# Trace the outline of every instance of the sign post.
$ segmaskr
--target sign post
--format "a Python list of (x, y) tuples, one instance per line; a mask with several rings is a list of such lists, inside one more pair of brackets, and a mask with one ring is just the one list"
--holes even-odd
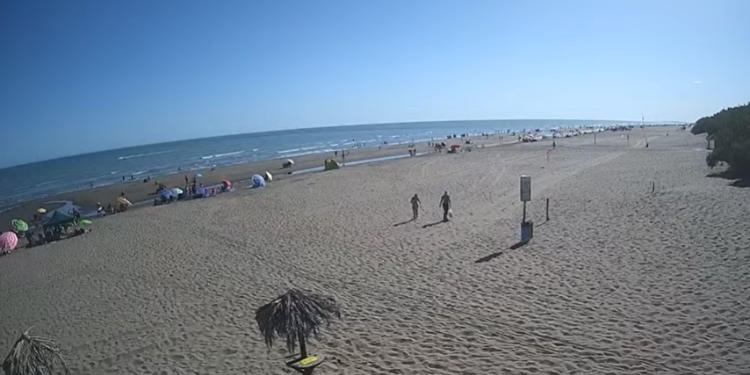
[(523, 203), (523, 216), (521, 224), (521, 242), (525, 243), (529, 241), (533, 236), (533, 222), (526, 219), (526, 203), (531, 200), (531, 176), (522, 175), (520, 178), (520, 199)]

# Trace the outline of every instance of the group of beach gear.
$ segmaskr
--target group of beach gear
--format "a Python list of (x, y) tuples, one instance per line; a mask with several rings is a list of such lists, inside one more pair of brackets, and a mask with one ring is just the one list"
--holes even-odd
[[(13, 219), (10, 223), (10, 230), (0, 234), (0, 255), (7, 254), (17, 249), (19, 241), (19, 237), (28, 236), (30, 230), (34, 229), (25, 221), (21, 219)], [(43, 229), (66, 227), (73, 225), (83, 227), (92, 225), (92, 221), (87, 219), (77, 220), (77, 216), (68, 214), (59, 209), (45, 216), (40, 216), (45, 220), (37, 225)], [(42, 215), (47, 214), (47, 210), (43, 207), (36, 210), (37, 214)]]
[[(64, 212), (60, 208), (49, 213), (43, 206), (35, 210), (39, 217), (44, 217), (43, 228), (63, 227), (71, 225), (75, 225), (83, 227), (91, 225), (92, 221), (87, 219), (77, 220), (77, 216)], [(15, 250), (18, 246), (19, 236), (23, 237), (30, 229), (29, 224), (23, 220), (19, 219), (13, 219), (10, 224), (11, 229), (0, 234), (0, 255), (6, 254)], [(164, 188), (158, 193), (160, 198), (164, 201), (170, 201), (181, 199), (185, 196), (185, 191), (177, 186), (173, 188)], [(266, 171), (262, 174), (254, 174), (251, 178), (252, 188), (260, 188), (265, 187), (268, 182), (272, 181), (273, 177), (270, 172)], [(123, 212), (133, 205), (123, 194), (116, 199), (116, 208), (118, 212)], [(196, 197), (208, 197), (216, 194), (217, 187), (200, 187), (195, 189)], [(221, 192), (231, 191), (233, 185), (231, 181), (223, 178), (218, 186), (218, 190)], [(291, 166), (294, 162), (290, 159), (284, 164)], [(202, 175), (196, 173), (196, 177), (202, 177)]]

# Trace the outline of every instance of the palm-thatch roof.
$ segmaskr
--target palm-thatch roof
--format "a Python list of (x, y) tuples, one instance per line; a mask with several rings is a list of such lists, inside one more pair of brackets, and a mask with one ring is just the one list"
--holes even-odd
[(304, 292), (299, 290), (292, 289), (267, 304), (262, 306), (256, 310), (256, 320), (267, 345), (271, 347), (276, 338), (283, 338), (286, 342), (288, 351), (292, 353), (299, 342), (301, 349), (304, 355), (304, 339), (319, 333), (319, 328), (323, 323), (330, 324), (334, 317), (340, 318), (340, 310), (333, 298), (326, 296)]
[(54, 341), (39, 337), (29, 336), (29, 329), (20, 336), (3, 362), (2, 367), (6, 375), (40, 375), (69, 374), (69, 370), (59, 353), (59, 349), (55, 345)]

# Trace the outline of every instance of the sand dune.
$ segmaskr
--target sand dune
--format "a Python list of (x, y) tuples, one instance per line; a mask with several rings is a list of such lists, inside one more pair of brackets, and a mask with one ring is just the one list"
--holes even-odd
[[(93, 233), (0, 258), (0, 348), (8, 348), (21, 330), (33, 325), (35, 333), (56, 337), (75, 374), (137, 373), (142, 374), (287, 374), (281, 347), (267, 350), (254, 323), (254, 309), (292, 286), (334, 296), (341, 304), (344, 317), (310, 344), (310, 349), (329, 358), (317, 374), (532, 374), (536, 373), (627, 374), (742, 374), (750, 367), (750, 273), (746, 265), (750, 257), (750, 189), (730, 187), (726, 180), (706, 178), (704, 140), (672, 128), (668, 137), (663, 129), (634, 130), (629, 147), (619, 132), (606, 134), (560, 140), (547, 163), (545, 155), (550, 142), (497, 147), (453, 155), (440, 154), (289, 178), (260, 191), (242, 191), (220, 197), (134, 211), (96, 221)], [(528, 214), (536, 223), (534, 240), (524, 247), (509, 249), (518, 239), (521, 204), (518, 198), (518, 175), (532, 175), (533, 195)], [(453, 196), (455, 218), (440, 224), (439, 197), (445, 189)], [(418, 192), (425, 207), (417, 222), (405, 222), (412, 216), (408, 198)], [(551, 199), (551, 221), (544, 222), (544, 201)], [(649, 135), (649, 148), (644, 148), (643, 135)]]

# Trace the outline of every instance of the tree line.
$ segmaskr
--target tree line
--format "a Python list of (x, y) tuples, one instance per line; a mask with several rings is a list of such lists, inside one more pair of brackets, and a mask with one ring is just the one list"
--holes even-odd
[(692, 134), (707, 133), (707, 139), (714, 142), (714, 149), (706, 158), (707, 163), (711, 168), (721, 162), (726, 162), (729, 166), (729, 172), (741, 177), (750, 177), (750, 103), (744, 105), (725, 109), (713, 115), (699, 119), (691, 129)]

